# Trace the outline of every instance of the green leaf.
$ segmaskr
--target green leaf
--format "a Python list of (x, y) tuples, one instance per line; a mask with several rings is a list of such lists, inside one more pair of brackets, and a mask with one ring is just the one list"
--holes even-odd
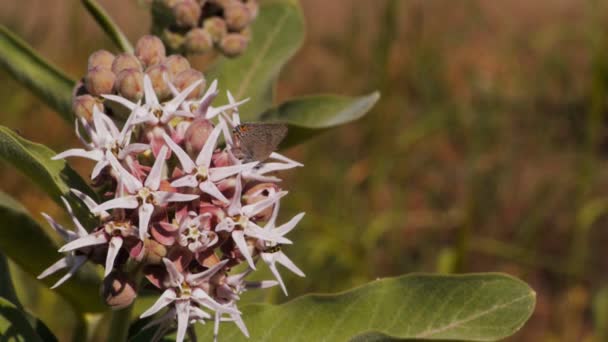
[(62, 118), (72, 125), (73, 121), (73, 115), (71, 109), (71, 104), (72, 90), (75, 83), (68, 77), (41, 57), (35, 52), (24, 42), (4, 26), (0, 24), (0, 66), (9, 72), (15, 79), (23, 84), (46, 103), (60, 114)]
[(39, 341), (43, 341), (30, 325), (26, 314), (9, 301), (0, 297), (0, 334), (2, 340), (11, 341), (35, 342)]
[(83, 220), (83, 224), (91, 224), (93, 219), (87, 207), (79, 200), (69, 192), (69, 188), (75, 188), (86, 193), (95, 198), (95, 193), (77, 173), (67, 165), (66, 160), (51, 160), (51, 158), (57, 154), (45, 146), (29, 141), (21, 137), (16, 133), (4, 126), (0, 126), (0, 158), (15, 167), (39, 186), (58, 204), (63, 207), (60, 196), (66, 197), (72, 206), (77, 216)]
[[(244, 54), (234, 59), (225, 59), (215, 68), (208, 73), (209, 80), (218, 79), (220, 89), (230, 90), (237, 100), (250, 97), (250, 101), (240, 107), (240, 112), (244, 120), (255, 120), (262, 112), (271, 107), (273, 99), (274, 84), (281, 69), (300, 47), (304, 37), (304, 23), (302, 13), (296, 0), (276, 0), (262, 4), (258, 16), (252, 25), (252, 37), (251, 42)], [(221, 101), (227, 101), (226, 95), (221, 93)]]
[(4, 254), (0, 252), (0, 296), (8, 300), (12, 303), (21, 309), (22, 306), (18, 299), (14, 288), (12, 279), (11, 274), (8, 263)]
[(95, 0), (82, 0), (83, 5), (116, 46), (124, 52), (133, 53), (133, 48), (131, 44), (124, 34), (107, 13)]
[[(27, 273), (36, 276), (53, 263), (64, 256), (57, 252), (57, 247), (35, 220), (34, 221), (25, 208), (5, 193), (0, 192), (0, 250)], [(77, 274), (55, 290), (72, 304), (76, 310), (83, 312), (98, 312), (105, 311), (106, 307), (101, 301), (98, 294), (101, 281), (91, 266), (85, 265)], [(56, 276), (43, 279), (47, 285), (51, 285), (59, 278)]]
[[(5, 194), (0, 191), (0, 218), (3, 224), (0, 228), (0, 249), (25, 271), (35, 276), (39, 274), (54, 262), (63, 256), (57, 252), (57, 247), (44, 232), (40, 226), (30, 217), (23, 207)], [(106, 309), (97, 295), (101, 281), (91, 267), (85, 265), (77, 274), (56, 290), (61, 295), (73, 305), (79, 312), (100, 312)], [(41, 280), (48, 285), (52, 285), (59, 277), (55, 276)]]
[[(430, 275), (408, 275), (396, 278), (378, 280), (350, 291), (334, 295), (307, 295), (281, 305), (253, 305), (244, 307), (242, 313), (253, 341), (348, 341), (352, 339), (378, 341), (381, 337), (407, 339), (438, 340), (495, 341), (511, 335), (521, 328), (533, 312), (535, 304), (535, 293), (527, 284), (510, 276), (499, 274), (474, 274), (454, 276)], [(234, 324), (226, 323), (221, 326), (219, 335), (223, 341), (248, 341)], [(200, 340), (212, 340), (213, 325), (200, 325), (196, 327)]]
[[(23, 307), (16, 294), (13, 284), (11, 274), (7, 260), (3, 253), (0, 253), (0, 297), (12, 303), (17, 308), (23, 310)], [(24, 314), (32, 327), (39, 336), (43, 338), (44, 341), (50, 342), (57, 341), (57, 339), (45, 324), (40, 320), (25, 311)]]
[(378, 100), (381, 96), (377, 91), (367, 95), (358, 97), (351, 97), (331, 95), (322, 95), (302, 97), (291, 100), (268, 110), (261, 115), (262, 121), (279, 121), (288, 123), (289, 127), (289, 132), (287, 137), (281, 147), (287, 147), (295, 145), (330, 128), (351, 122), (360, 118), (368, 112)]

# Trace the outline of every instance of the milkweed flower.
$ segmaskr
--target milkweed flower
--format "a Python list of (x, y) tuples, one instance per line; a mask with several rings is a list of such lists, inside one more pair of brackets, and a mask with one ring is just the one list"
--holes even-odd
[[(190, 324), (211, 322), (216, 339), (221, 323), (235, 324), (245, 336), (250, 336), (238, 304), (243, 292), (255, 289), (264, 289), (279, 285), (286, 295), (287, 290), (277, 265), (283, 266), (300, 277), (305, 275), (281, 250), (281, 246), (294, 243), (287, 236), (305, 215), (301, 212), (283, 224), (277, 224), (281, 200), (289, 193), (281, 188), (277, 172), (303, 165), (274, 151), (264, 160), (246, 160), (237, 153), (239, 147), (232, 134), (241, 124), (238, 109), (247, 99), (238, 101), (228, 92), (229, 103), (216, 106), (212, 104), (219, 93), (217, 80), (202, 90), (205, 81), (198, 79), (185, 86), (170, 74), (186, 67), (180, 58), (172, 58), (171, 69), (163, 66), (161, 78), (148, 71), (142, 77), (142, 96), (124, 96), (120, 93), (96, 93), (89, 117), (79, 116), (76, 121), (76, 131), (85, 147), (60, 152), (55, 158), (80, 157), (95, 161), (91, 177), (94, 186), (98, 187), (101, 200), (97, 200), (76, 189), (71, 189), (71, 194), (84, 203), (96, 220), (94, 224), (85, 226), (76, 217), (65, 199), (75, 230), (66, 229), (47, 215), (42, 215), (66, 242), (58, 251), (66, 255), (43, 272), (38, 278), (44, 278), (64, 269), (68, 271), (52, 287), (57, 287), (69, 279), (88, 261), (103, 266), (105, 279), (102, 294), (108, 305), (115, 309), (130, 305), (137, 295), (139, 272), (158, 292), (158, 300), (140, 316), (153, 317), (145, 328), (156, 327), (159, 338), (171, 329), (175, 329), (178, 342), (183, 340)], [(88, 60), (93, 68), (117, 73), (153, 67), (167, 58), (153, 39), (145, 43), (159, 50), (147, 51), (142, 47), (135, 52), (137, 56), (97, 53)], [(258, 268), (260, 263), (269, 268), (275, 279), (255, 282), (246, 278)], [(246, 270), (237, 274), (231, 271), (242, 264)], [(160, 94), (158, 89), (167, 89), (169, 97)]]

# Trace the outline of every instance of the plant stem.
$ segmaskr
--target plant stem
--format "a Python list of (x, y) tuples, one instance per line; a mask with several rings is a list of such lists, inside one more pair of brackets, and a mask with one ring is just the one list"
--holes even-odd
[(88, 337), (88, 328), (87, 321), (83, 314), (79, 312), (76, 312), (76, 322), (73, 333), (72, 337), (72, 341), (75, 342), (86, 341)]
[(127, 340), (129, 325), (130, 327), (130, 318), (134, 305), (131, 305), (126, 308), (119, 310), (113, 311), (111, 318), (110, 329), (108, 335), (107, 341), (112, 342), (119, 342)]

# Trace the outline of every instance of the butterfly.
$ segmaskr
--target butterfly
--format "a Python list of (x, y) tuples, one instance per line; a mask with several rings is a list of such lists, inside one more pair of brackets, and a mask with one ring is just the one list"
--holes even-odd
[(233, 135), (235, 147), (234, 152), (236, 157), (243, 160), (244, 162), (257, 161), (261, 162), (267, 159), (278, 147), (282, 140), (286, 137), (288, 130), (287, 125), (282, 123), (243, 123), (233, 128)]

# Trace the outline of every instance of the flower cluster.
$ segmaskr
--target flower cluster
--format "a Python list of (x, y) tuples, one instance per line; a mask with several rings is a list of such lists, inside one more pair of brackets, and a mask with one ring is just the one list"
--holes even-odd
[[(151, 316), (166, 308), (164, 313), (151, 321), (149, 325), (161, 324), (158, 332), (164, 333), (176, 323), (178, 342), (183, 340), (190, 323), (214, 320), (216, 335), (220, 322), (234, 322), (248, 337), (248, 332), (237, 305), (241, 293), (250, 289), (279, 285), (288, 294), (277, 268), (278, 263), (300, 276), (305, 275), (281, 250), (281, 245), (292, 243), (286, 236), (303, 217), (303, 212), (282, 225), (277, 222), (281, 199), (288, 193), (279, 187), (276, 171), (297, 167), (302, 165), (273, 151), (265, 161), (238, 158), (239, 135), (232, 133), (241, 126), (237, 107), (245, 101), (236, 102), (228, 91), (229, 104), (217, 107), (211, 105), (218, 93), (217, 82), (213, 82), (201, 96), (191, 97), (192, 92), (202, 85), (199, 79), (181, 91), (165, 74), (164, 80), (171, 93), (170, 99), (163, 101), (159, 99), (149, 76), (143, 75), (143, 98), (139, 100), (111, 94), (102, 95), (105, 100), (127, 109), (129, 114), (121, 128), (100, 106), (94, 106), (90, 118), (78, 117), (76, 130), (85, 147), (59, 153), (55, 158), (82, 157), (95, 161), (90, 178), (103, 194), (104, 200), (97, 202), (86, 194), (72, 188), (72, 193), (83, 202), (98, 219), (96, 226), (85, 228), (73, 214), (68, 202), (64, 199), (66, 207), (73, 220), (74, 230), (65, 229), (47, 215), (42, 214), (67, 243), (59, 249), (65, 256), (42, 273), (40, 279), (63, 269), (68, 271), (53, 287), (59, 286), (73, 275), (88, 259), (105, 267), (102, 296), (112, 308), (121, 308), (132, 304), (139, 286), (135, 279), (142, 273), (153, 288), (159, 289), (160, 298), (141, 317)], [(245, 279), (258, 265), (259, 260), (267, 265), (276, 279), (251, 283)], [(232, 274), (231, 270), (240, 265), (241, 273)]]
[(144, 98), (144, 75), (149, 78), (156, 97), (160, 101), (166, 101), (172, 98), (173, 94), (170, 84), (180, 92), (197, 82), (197, 86), (189, 92), (186, 98), (190, 100), (202, 97), (206, 83), (203, 74), (198, 70), (191, 68), (190, 64), (186, 58), (176, 54), (167, 56), (165, 47), (158, 37), (147, 35), (139, 39), (136, 44), (134, 54), (128, 53), (123, 53), (115, 55), (105, 50), (99, 50), (89, 56), (86, 74), (75, 89), (72, 106), (76, 115), (91, 121), (93, 112), (93, 107), (97, 106), (100, 111), (119, 118), (126, 118), (130, 113), (127, 108), (110, 101), (106, 101), (103, 95), (111, 94), (120, 96), (132, 102), (138, 102)]
[(152, 7), (154, 29), (172, 51), (177, 51), (187, 54), (199, 54), (206, 53), (216, 50), (229, 57), (236, 57), (244, 52), (249, 42), (251, 33), (249, 27), (257, 15), (259, 9), (257, 0), (153, 0)]

